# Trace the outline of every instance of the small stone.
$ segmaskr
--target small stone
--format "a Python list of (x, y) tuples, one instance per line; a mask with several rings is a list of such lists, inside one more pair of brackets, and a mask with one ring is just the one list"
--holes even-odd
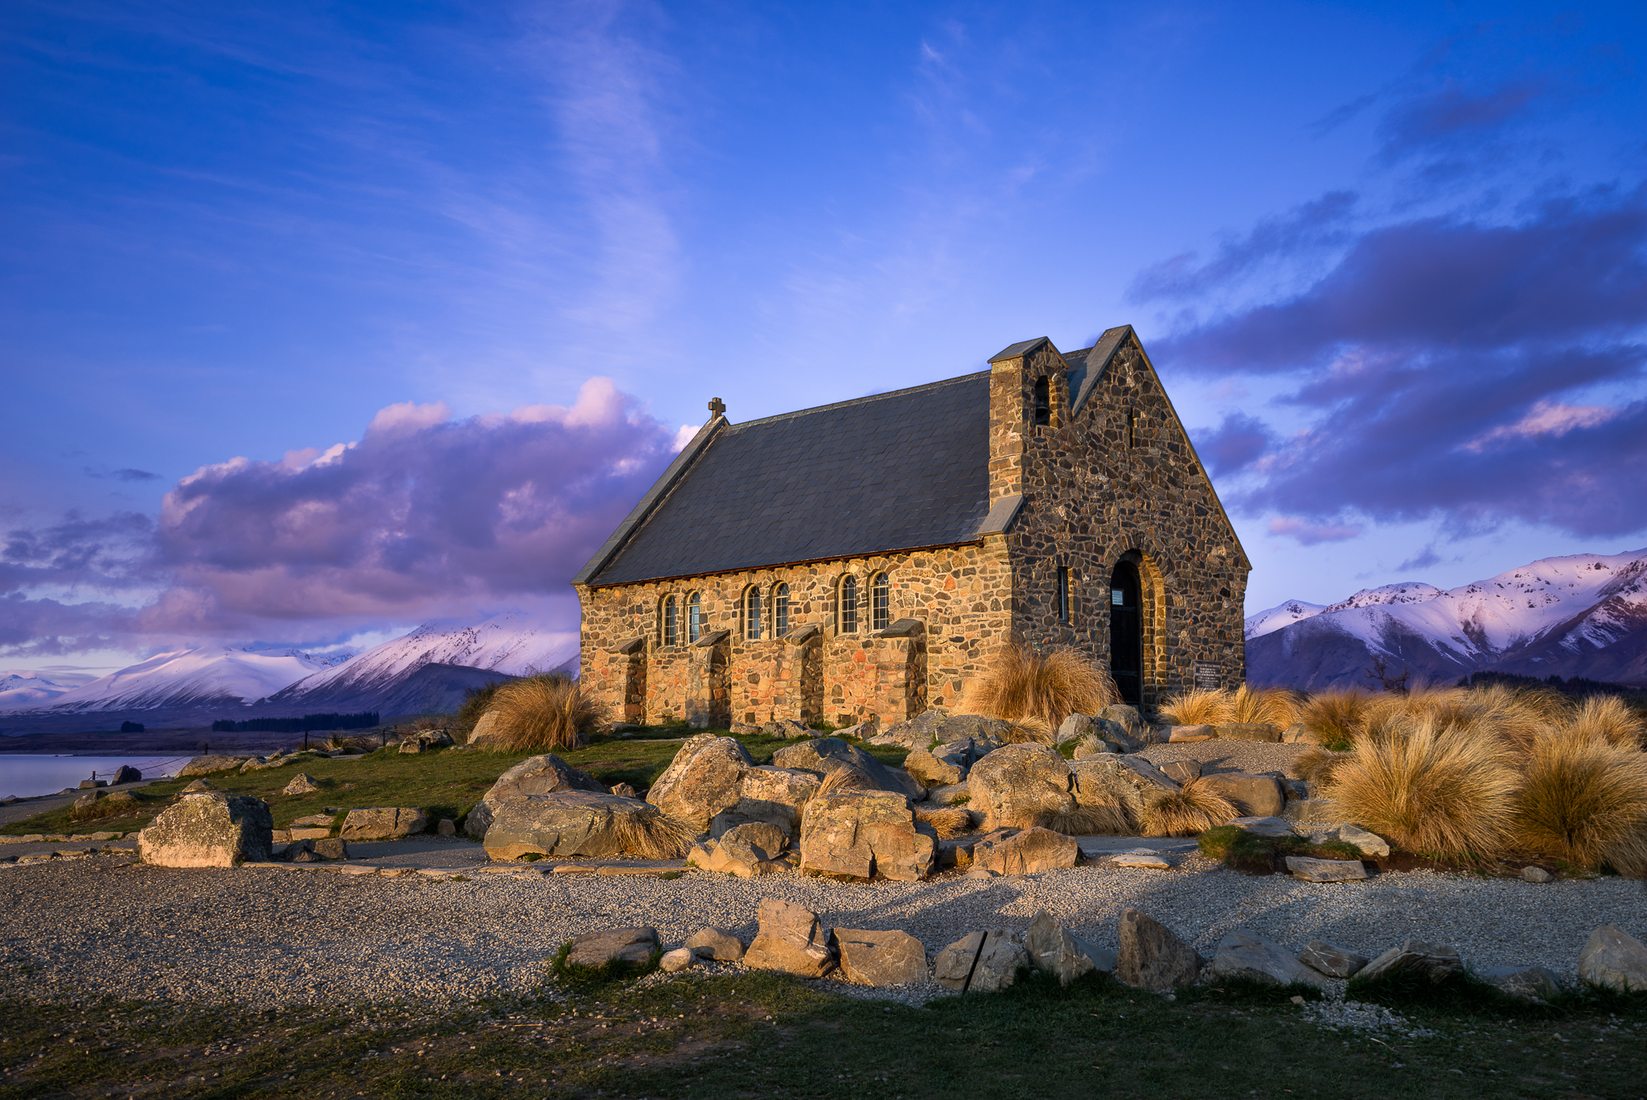
[(1135, 849), (1130, 851), (1116, 853), (1105, 858), (1104, 863), (1115, 868), (1160, 870), (1171, 870), (1177, 865), (1164, 855), (1151, 849)]
[(1257, 836), (1275, 839), (1291, 838), (1298, 835), (1291, 822), (1283, 818), (1274, 816), (1247, 816), (1232, 819), (1229, 824)]
[(1360, 860), (1333, 860), (1299, 856), (1287, 856), (1286, 861), (1287, 870), (1295, 877), (1303, 881), (1319, 883), (1338, 883), (1365, 880), (1368, 876), (1365, 866)]
[(1520, 877), (1528, 883), (1540, 884), (1547, 883), (1553, 880), (1553, 875), (1543, 868), (1529, 865), (1521, 870)]
[(1167, 739), (1168, 743), (1176, 743), (1197, 742), (1211, 740), (1217, 735), (1213, 726), (1207, 725), (1178, 725), (1170, 727)]
[(1585, 983), (1624, 992), (1647, 992), (1647, 947), (1615, 925), (1607, 924), (1598, 928), (1592, 933), (1581, 952), (1578, 965), (1579, 978)]
[(1316, 940), (1310, 942), (1299, 956), (1299, 961), (1327, 977), (1346, 979), (1354, 975), (1368, 964), (1368, 959), (1362, 955), (1325, 941)]
[(456, 822), (449, 818), (441, 818), (437, 821), (435, 830), (436, 834), (443, 837), (455, 837), (457, 833)]
[(682, 947), (665, 952), (659, 959), (659, 968), (668, 973), (675, 973), (685, 969), (692, 965), (696, 958), (694, 952), (689, 948)]
[(609, 793), (621, 797), (639, 800), (640, 796), (636, 788), (631, 784), (627, 782), (620, 782), (609, 787)]
[(593, 932), (576, 937), (572, 940), (565, 960), (568, 965), (593, 968), (615, 962), (635, 966), (643, 966), (651, 962), (659, 947), (658, 935), (654, 927), (634, 926)]
[(1352, 824), (1339, 825), (1335, 838), (1354, 847), (1366, 858), (1386, 858), (1392, 853), (1388, 842), (1376, 834)]
[(699, 930), (686, 940), (684, 946), (692, 950), (701, 957), (720, 962), (737, 962), (743, 958), (745, 951), (743, 943), (735, 936), (719, 928), (710, 927)]
[(108, 781), (110, 786), (114, 786), (141, 781), (143, 776), (139, 770), (128, 765), (121, 765), (115, 771)]
[(294, 776), (282, 790), (282, 794), (288, 796), (298, 796), (313, 793), (320, 790), (320, 785), (315, 778), (306, 773), (300, 772)]

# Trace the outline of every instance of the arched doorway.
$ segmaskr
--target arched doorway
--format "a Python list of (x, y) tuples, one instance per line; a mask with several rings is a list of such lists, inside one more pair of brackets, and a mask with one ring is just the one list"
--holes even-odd
[(1137, 564), (1123, 559), (1113, 569), (1110, 581), (1110, 657), (1111, 674), (1124, 701), (1137, 706), (1142, 702), (1143, 674), (1143, 628), (1141, 583)]

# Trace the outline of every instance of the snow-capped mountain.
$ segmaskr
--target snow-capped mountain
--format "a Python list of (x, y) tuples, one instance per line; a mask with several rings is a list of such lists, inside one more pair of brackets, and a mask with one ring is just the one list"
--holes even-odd
[(55, 711), (110, 711), (172, 709), (205, 706), (242, 706), (263, 698), (316, 671), (323, 666), (300, 652), (270, 653), (221, 648), (191, 647), (155, 656), (63, 693), (48, 705)]
[(512, 611), (470, 626), (427, 624), (402, 637), (374, 647), (334, 667), (313, 674), (273, 695), (269, 703), (316, 709), (375, 709), (387, 715), (429, 712), (452, 708), (472, 688), (506, 678), (560, 669), (577, 655), (577, 634), (552, 630), (522, 614)]
[(1319, 610), (1296, 600), (1247, 619), (1248, 670), (1251, 682), (1313, 688), (1332, 686), (1377, 686), (1377, 666), (1390, 676), (1410, 675), (1412, 682), (1450, 682), (1475, 671), (1502, 671), (1543, 678), (1552, 675), (1647, 685), (1647, 550), (1613, 555), (1576, 555), (1547, 558), (1488, 579), (1445, 590), (1415, 581), (1365, 590)]
[(28, 710), (50, 705), (66, 693), (94, 679), (96, 674), (51, 671), (51, 673), (23, 670), (0, 672), (0, 713), (21, 710)]

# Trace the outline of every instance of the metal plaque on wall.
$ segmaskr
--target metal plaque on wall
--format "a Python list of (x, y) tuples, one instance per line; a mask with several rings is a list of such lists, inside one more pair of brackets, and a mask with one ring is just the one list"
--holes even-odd
[(1196, 661), (1194, 665), (1193, 674), (1194, 687), (1199, 690), (1218, 690), (1224, 685), (1220, 663), (1209, 661)]

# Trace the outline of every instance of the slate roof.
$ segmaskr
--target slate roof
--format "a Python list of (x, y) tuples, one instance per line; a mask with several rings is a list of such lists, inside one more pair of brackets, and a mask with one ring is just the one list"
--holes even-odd
[(647, 518), (605, 563), (577, 578), (593, 585), (608, 585), (974, 541), (988, 511), (989, 371), (916, 387), (728, 426), (712, 436)]

